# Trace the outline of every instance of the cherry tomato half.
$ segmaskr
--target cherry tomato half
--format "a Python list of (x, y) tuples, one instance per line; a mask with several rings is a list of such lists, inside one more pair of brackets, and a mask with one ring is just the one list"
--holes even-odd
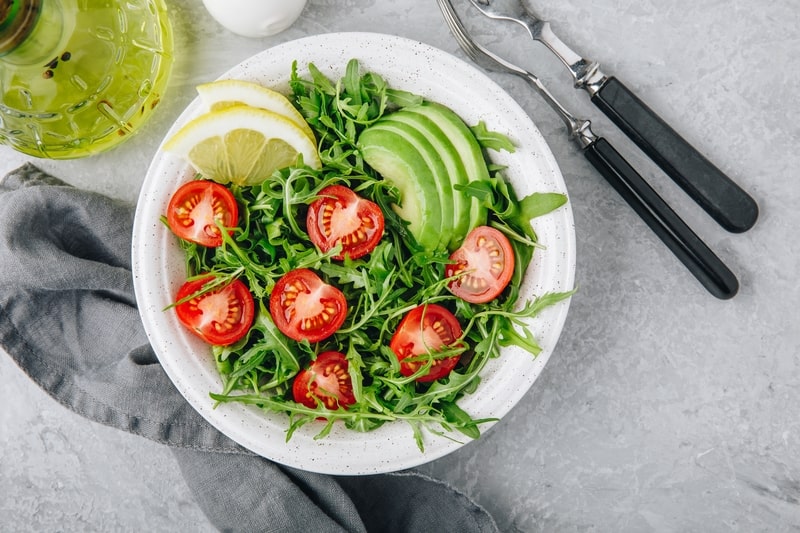
[(167, 212), (167, 222), (174, 233), (181, 238), (208, 247), (216, 247), (222, 245), (222, 235), (217, 223), (225, 227), (234, 227), (238, 221), (238, 208), (235, 198), (229, 189), (217, 183), (205, 180), (195, 180), (182, 185), (173, 195), (168, 205)]
[[(397, 356), (401, 364), (400, 371), (404, 376), (409, 376), (415, 373), (422, 366), (426, 364), (424, 360), (404, 362), (407, 358), (431, 353), (454, 344), (463, 332), (456, 317), (448, 309), (436, 304), (425, 304), (412, 309), (401, 321), (390, 343), (390, 347)], [(453, 369), (460, 359), (460, 354), (450, 357), (434, 360), (428, 373), (415, 379), (420, 382), (426, 382), (435, 380), (445, 376)]]
[(279, 330), (292, 339), (300, 341), (318, 342), (332, 335), (344, 322), (347, 312), (347, 304), (343, 293), (337, 288), (324, 282), (319, 276), (309, 269), (296, 269), (285, 274), (275, 285), (270, 297), (270, 312), (275, 323)]
[(334, 259), (343, 259), (344, 255), (349, 255), (351, 259), (359, 258), (371, 252), (377, 245), (383, 235), (384, 227), (384, 215), (377, 204), (361, 197), (345, 186), (335, 185), (324, 188), (319, 194), (319, 198), (310, 204), (307, 216), (307, 228), (310, 239), (321, 251), (326, 252), (341, 243), (343, 252)]
[[(179, 321), (193, 333), (208, 343), (216, 345), (229, 345), (241, 339), (247, 332), (252, 324), (254, 316), (254, 300), (246, 285), (237, 279), (227, 285), (212, 290), (178, 304), (175, 308)], [(200, 291), (206, 283), (212, 280), (213, 276), (186, 282), (180, 288), (176, 297), (177, 302)]]
[(351, 378), (348, 372), (348, 363), (343, 353), (332, 351), (320, 353), (309, 367), (301, 371), (296, 377), (293, 383), (293, 395), (295, 402), (300, 403), (313, 409), (320, 402), (330, 409), (345, 408), (356, 402), (353, 389)]
[(463, 244), (450, 257), (452, 264), (446, 265), (445, 272), (446, 277), (460, 276), (449, 283), (449, 288), (452, 293), (468, 302), (475, 303), (485, 303), (497, 297), (507, 286), (513, 274), (515, 261), (512, 247), (507, 237), (497, 229), (487, 226), (479, 226), (472, 230), (467, 236)]

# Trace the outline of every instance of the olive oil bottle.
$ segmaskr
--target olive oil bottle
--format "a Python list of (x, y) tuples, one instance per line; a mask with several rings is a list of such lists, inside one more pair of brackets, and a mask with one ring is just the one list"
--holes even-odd
[(42, 158), (65, 159), (83, 157), (110, 149), (132, 135), (154, 112), (162, 98), (171, 68), (173, 45), (171, 28), (163, 0), (0, 0), (0, 142), (26, 154)]

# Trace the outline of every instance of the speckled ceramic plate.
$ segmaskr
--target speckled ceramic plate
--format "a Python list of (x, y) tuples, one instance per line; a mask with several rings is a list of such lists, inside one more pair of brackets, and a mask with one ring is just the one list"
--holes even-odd
[[(426, 433), (424, 454), (417, 447), (410, 427), (402, 422), (389, 423), (370, 433), (355, 433), (338, 424), (327, 438), (316, 440), (312, 437), (322, 428), (314, 423), (303, 426), (286, 442), (287, 416), (262, 412), (257, 407), (229, 403), (215, 407), (208, 394), (222, 389), (209, 347), (182, 328), (173, 312), (163, 312), (186, 277), (183, 258), (174, 236), (159, 220), (173, 192), (193, 175), (185, 162), (159, 149), (144, 181), (135, 218), (132, 253), (136, 296), (145, 329), (164, 369), (188, 402), (216, 428), (248, 449), (274, 461), (305, 470), (334, 474), (371, 474), (406, 469), (441, 457), (470, 442), (459, 433), (452, 440)], [(340, 79), (350, 58), (357, 58), (364, 70), (381, 74), (392, 87), (407, 90), (451, 107), (471, 126), (483, 120), (490, 129), (508, 134), (519, 145), (515, 154), (493, 153), (496, 162), (508, 166), (505, 174), (520, 197), (534, 191), (567, 193), (561, 173), (544, 139), (523, 109), (501, 88), (473, 66), (428, 45), (398, 37), (366, 33), (316, 35), (276, 46), (248, 59), (221, 77), (251, 80), (288, 94), (291, 62), (297, 59), (301, 75), (306, 75), (305, 65), (312, 62), (331, 79)], [(544, 311), (529, 325), (544, 350), (537, 358), (512, 347), (486, 365), (478, 391), (460, 400), (460, 406), (476, 418), (503, 417), (532, 386), (551, 354), (560, 335), (569, 307), (566, 301)], [(572, 213), (569, 204), (552, 213), (533, 221), (543, 249), (537, 252), (525, 278), (522, 295), (531, 298), (546, 292), (570, 290), (574, 284), (575, 244)], [(196, 99), (176, 121), (166, 138), (201, 111)]]

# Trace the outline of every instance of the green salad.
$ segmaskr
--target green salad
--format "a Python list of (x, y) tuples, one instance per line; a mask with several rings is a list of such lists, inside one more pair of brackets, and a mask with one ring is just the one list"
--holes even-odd
[(376, 72), (363, 73), (354, 58), (340, 80), (329, 80), (311, 63), (305, 79), (293, 64), (288, 99), (314, 133), (320, 163), (312, 166), (301, 155), (253, 185), (201, 174), (177, 191), (163, 220), (178, 237), (186, 257), (187, 277), (172, 306), (183, 324), (209, 343), (224, 386), (209, 395), (217, 402), (240, 402), (287, 415), (287, 440), (304, 424), (317, 426), (316, 438), (324, 438), (338, 422), (355, 431), (368, 432), (390, 422), (404, 421), (411, 426), (418, 446), (423, 451), (425, 432), (453, 438), (453, 430), (477, 439), (482, 424), (494, 419), (475, 419), (458, 405), (459, 399), (480, 390), (481, 372), (489, 360), (501, 356), (502, 347), (517, 345), (535, 358), (542, 350), (525, 325), (543, 309), (569, 297), (573, 291), (542, 294), (530, 301), (521, 301), (519, 291), (524, 274), (539, 245), (530, 221), (567, 203), (566, 195), (544, 191), (519, 198), (486, 153), (493, 150), (515, 150), (510, 139), (479, 124), (468, 126), (446, 106), (389, 86)]

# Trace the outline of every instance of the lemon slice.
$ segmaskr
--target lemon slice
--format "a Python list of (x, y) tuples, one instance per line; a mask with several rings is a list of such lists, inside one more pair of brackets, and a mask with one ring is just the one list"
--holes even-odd
[(316, 140), (314, 134), (310, 127), (301, 114), (283, 94), (253, 82), (233, 79), (228, 79), (200, 84), (196, 88), (201, 100), (208, 110), (213, 111), (222, 109), (236, 105), (247, 105), (271, 111), (283, 116), (293, 122), (305, 132), (314, 143)]
[(263, 182), (276, 170), (295, 164), (298, 154), (302, 154), (304, 163), (318, 170), (321, 166), (315, 143), (295, 123), (280, 115), (270, 111), (243, 105), (239, 105), (205, 113), (189, 122), (164, 144), (164, 149), (184, 157), (206, 178), (222, 183), (232, 183), (240, 185), (251, 185)]

